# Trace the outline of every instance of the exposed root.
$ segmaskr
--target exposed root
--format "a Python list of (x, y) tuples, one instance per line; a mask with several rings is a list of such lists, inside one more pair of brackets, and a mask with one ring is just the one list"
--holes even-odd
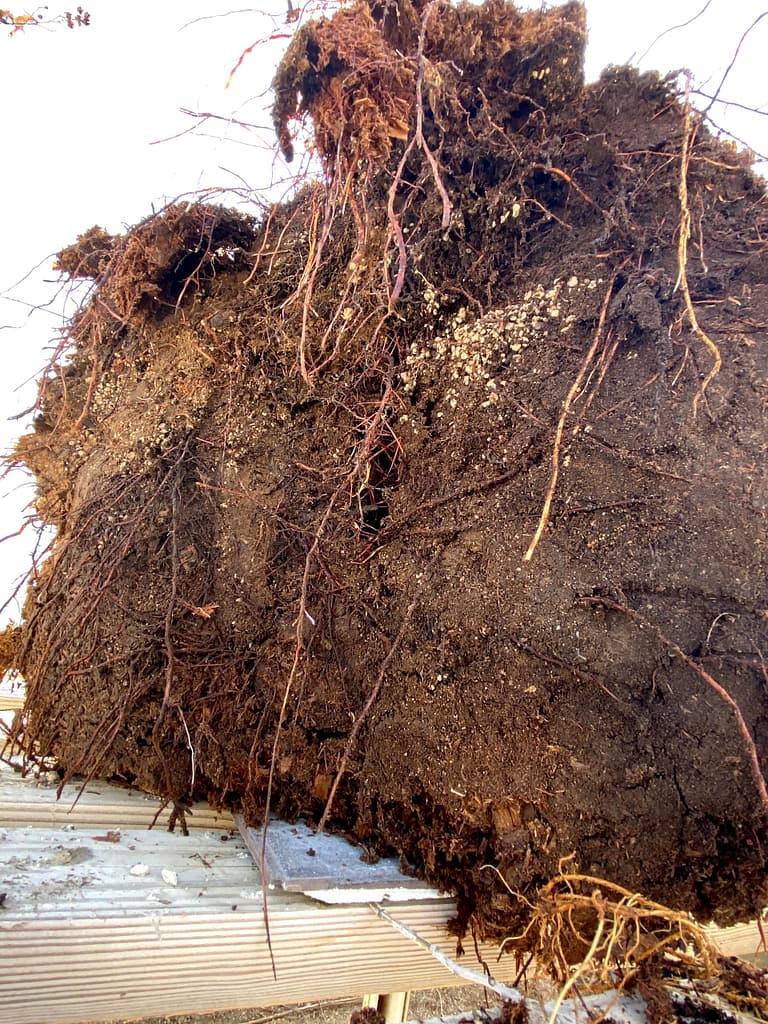
[(310, 616), (307, 608), (309, 581), (315, 557), (319, 548), (321, 537), (343, 488), (339, 487), (329, 501), (315, 533), (313, 541), (305, 560), (297, 618), (295, 624), (296, 641), (293, 660), (289, 676), (285, 686), (272, 749), (266, 794), (260, 858), (260, 875), (262, 880), (263, 912), (266, 938), (270, 956), (273, 975), (277, 979), (276, 966), (271, 939), (268, 911), (268, 889), (266, 865), (266, 846), (278, 750), (281, 738), (281, 731), (285, 723), (289, 699), (293, 690), (300, 664), (304, 645), (303, 638), (306, 618)]
[(683, 105), (683, 139), (681, 145), (680, 172), (678, 188), (681, 216), (678, 231), (678, 278), (676, 286), (682, 293), (688, 318), (692, 329), (704, 344), (712, 356), (713, 364), (699, 387), (693, 401), (693, 415), (696, 416), (699, 404), (711, 382), (720, 371), (722, 364), (720, 349), (699, 324), (691, 296), (687, 277), (688, 241), (691, 235), (692, 218), (689, 204), (687, 178), (689, 166), (697, 135), (697, 126), (692, 123), (693, 114), (687, 93)]
[(398, 269), (394, 284), (389, 293), (388, 309), (392, 313), (401, 294), (405, 278), (407, 255), (405, 241), (400, 218), (395, 211), (395, 199), (401, 187), (403, 174), (412, 151), (416, 147), (420, 148), (426, 156), (434, 182), (440, 195), (443, 209), (441, 225), (444, 231), (450, 226), (452, 204), (442, 180), (437, 162), (424, 136), (423, 128), (424, 108), (423, 90), (426, 65), (424, 53), (425, 38), (429, 20), (441, 0), (431, 0), (424, 9), (418, 41), (417, 60), (417, 70), (415, 88), (416, 125), (414, 133), (402, 155), (388, 193), (387, 209), (390, 231), (395, 236), (398, 252)]
[[(179, 471), (177, 467), (176, 478), (171, 487), (171, 506), (170, 541), (171, 571), (170, 588), (163, 628), (163, 640), (165, 651), (165, 684), (162, 701), (152, 732), (152, 744), (157, 755), (158, 761), (163, 767), (166, 777), (166, 791), (171, 794), (174, 790), (173, 783), (167, 761), (164, 757), (161, 742), (161, 728), (166, 711), (171, 704), (175, 666), (175, 654), (173, 636), (173, 624), (178, 595), (179, 565), (178, 525), (180, 496), (179, 491)], [(179, 465), (183, 461), (188, 445), (188, 440), (181, 455)], [(193, 780), (188, 791), (192, 792)]]
[[(525, 554), (523, 560), (527, 562), (531, 560), (549, 520), (551, 506), (557, 484), (560, 468), (560, 451), (566, 424), (574, 400), (579, 393), (586, 375), (603, 340), (603, 330), (618, 271), (616, 270), (606, 290), (593, 340), (583, 359), (578, 372), (564, 401), (555, 434), (551, 458), (552, 468), (549, 485), (544, 501), (537, 528)], [(597, 384), (598, 388), (604, 376), (604, 370), (600, 376)]]
[(418, 590), (406, 609), (399, 631), (382, 663), (377, 680), (364, 706), (356, 718), (351, 730), (318, 827), (318, 833), (323, 831), (330, 815), (338, 788), (343, 777), (351, 754), (354, 748), (360, 730), (379, 694), (387, 671), (403, 639), (416, 606), (418, 597)]
[[(659, 1011), (666, 1003), (668, 1015), (672, 997), (684, 986), (692, 985), (700, 997), (719, 996), (734, 1006), (765, 1018), (768, 1011), (768, 994), (763, 977), (757, 986), (746, 964), (741, 972), (731, 959), (723, 958), (706, 932), (688, 914), (674, 910), (600, 877), (563, 870), (564, 861), (557, 876), (540, 888), (532, 902), (517, 894), (498, 876), (510, 894), (525, 900), (530, 910), (530, 921), (522, 934), (506, 938), (501, 950), (525, 949), (533, 952), (537, 962), (560, 988), (550, 1011), (550, 1024), (554, 1024), (563, 1002), (570, 997), (604, 992), (608, 997), (597, 1020), (609, 1019), (623, 993), (636, 990)], [(656, 1018), (649, 1008), (649, 1019)]]

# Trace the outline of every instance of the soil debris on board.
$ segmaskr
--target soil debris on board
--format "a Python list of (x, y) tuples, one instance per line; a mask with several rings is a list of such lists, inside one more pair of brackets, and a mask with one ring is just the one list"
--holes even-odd
[(37, 477), (37, 512), (59, 535), (30, 587), (13, 661), (27, 681), (26, 749), (57, 757), (62, 773), (122, 779), (184, 807), (198, 795), (262, 820), (269, 790), (271, 811), (343, 831), (376, 855), (395, 851), (410, 870), (458, 894), (459, 925), (501, 939), (525, 932), (537, 895), (570, 856), (569, 869), (725, 925), (754, 915), (766, 901), (766, 811), (759, 786), (768, 754), (765, 422), (768, 213), (765, 189), (743, 153), (713, 137), (672, 80), (624, 67), (608, 68), (595, 84), (583, 84), (584, 10), (578, 3), (524, 14), (502, 0), (481, 5), (362, 0), (297, 31), (276, 76), (274, 117), (281, 149), (290, 158), (296, 122), (310, 122), (324, 176), (255, 218), (208, 205), (172, 206), (119, 237), (92, 228), (58, 257), (63, 272), (93, 278), (92, 292), (40, 386), (38, 418), (13, 455)]

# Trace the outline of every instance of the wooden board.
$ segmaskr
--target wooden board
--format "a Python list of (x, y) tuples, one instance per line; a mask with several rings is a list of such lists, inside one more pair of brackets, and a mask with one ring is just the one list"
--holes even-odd
[[(0, 1023), (5, 1024), (50, 1024), (199, 1012), (360, 995), (367, 991), (401, 991), (462, 982), (378, 917), (368, 906), (327, 906), (300, 895), (276, 891), (269, 894), (269, 917), (278, 978), (274, 979), (265, 934), (261, 889), (257, 867), (241, 838), (228, 830), (198, 829), (189, 836), (125, 826), (129, 813), (150, 821), (158, 803), (101, 783), (93, 785), (72, 811), (54, 802), (55, 791), (9, 775), (0, 769), (0, 891), (7, 893), (0, 915)], [(445, 928), (456, 907), (450, 898), (396, 904), (391, 910), (410, 928), (453, 955), (456, 943)], [(515, 963), (505, 962), (499, 976), (511, 980)], [(130, 874), (137, 864), (146, 865), (146, 874)], [(492, 959), (495, 951), (485, 946), (483, 954)], [(168, 872), (175, 872), (177, 885), (170, 884)], [(16, 825), (22, 811), (29, 823)]]
[[(768, 952), (759, 927), (756, 921), (745, 923), (726, 928), (718, 928), (712, 925), (706, 929), (723, 954), (727, 956), (734, 956), (749, 961), (762, 968), (768, 968)], [(768, 926), (762, 925), (763, 929), (768, 937)]]
[[(0, 974), (0, 1020), (9, 1024), (46, 1024), (210, 1011), (360, 995), (367, 990), (390, 991), (457, 984), (457, 978), (377, 919), (368, 908), (299, 906), (281, 901), (270, 908), (270, 925), (278, 977), (272, 975), (260, 907), (208, 913), (177, 913), (172, 910), (83, 918), (60, 915), (15, 920), (6, 912), (0, 920), (2, 967)], [(409, 926), (433, 941), (451, 946), (444, 927), (454, 908), (432, 904), (404, 906), (398, 913)]]
[(20, 680), (11, 678), (10, 673), (8, 673), (4, 676), (0, 674), (0, 712), (17, 710), (23, 707), (25, 696), (25, 691), (23, 683)]
[[(324, 905), (297, 894), (274, 890), (269, 896), (269, 918), (277, 975), (274, 979), (265, 934), (261, 888), (257, 867), (240, 836), (225, 827), (227, 816), (212, 815), (219, 827), (197, 828), (189, 837), (146, 828), (159, 802), (103, 783), (92, 784), (73, 809), (77, 787), (66, 788), (64, 802), (55, 802), (55, 787), (38, 786), (0, 767), (0, 892), (7, 893), (0, 914), (0, 1024), (54, 1024), (220, 1010), (460, 984), (460, 980), (380, 918), (366, 905)], [(446, 927), (456, 908), (451, 898), (389, 904), (389, 912), (418, 935), (455, 956), (455, 944)], [(715, 933), (728, 954), (752, 955), (760, 943), (756, 925)], [(516, 973), (513, 957), (496, 963), (495, 949), (483, 946), (482, 953), (501, 980), (511, 981)], [(467, 966), (478, 967), (473, 952), (461, 959)], [(130, 872), (139, 863), (147, 867), (141, 875)], [(206, 818), (201, 807), (197, 825)]]
[[(159, 811), (156, 827), (160, 829), (167, 827), (171, 809), (161, 810), (162, 802), (157, 798), (136, 790), (114, 786), (104, 782), (92, 782), (83, 787), (78, 782), (65, 785), (61, 798), (57, 799), (59, 780), (55, 772), (38, 779), (31, 774), (25, 778), (5, 765), (0, 764), (0, 826), (23, 826), (28, 825), (49, 827), (86, 824), (92, 826), (101, 823), (106, 827), (148, 828)], [(234, 823), (230, 812), (217, 812), (204, 803), (197, 803), (186, 818), (189, 830), (234, 829)]]

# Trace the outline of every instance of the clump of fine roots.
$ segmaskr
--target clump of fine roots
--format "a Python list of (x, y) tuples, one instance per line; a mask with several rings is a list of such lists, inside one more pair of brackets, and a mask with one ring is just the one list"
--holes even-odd
[(637, 992), (644, 998), (648, 1021), (670, 1020), (697, 1005), (699, 1013), (741, 1012), (768, 1021), (768, 988), (764, 972), (720, 953), (711, 935), (687, 913), (679, 912), (601, 878), (568, 871), (564, 862), (559, 873), (537, 891), (534, 901), (529, 903), (530, 918), (522, 934), (504, 939), (501, 949), (518, 953), (518, 959), (548, 974), (559, 990), (551, 1014), (553, 1020), (565, 999), (582, 1000), (603, 993), (611, 993), (609, 1000), (600, 1000), (599, 1019), (609, 1019), (623, 995)]

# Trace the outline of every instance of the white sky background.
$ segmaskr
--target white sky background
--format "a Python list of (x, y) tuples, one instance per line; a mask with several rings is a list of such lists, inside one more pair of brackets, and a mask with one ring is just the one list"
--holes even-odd
[[(281, 26), (287, 6), (282, 0), (264, 0), (273, 17), (225, 0), (94, 0), (83, 4), (91, 14), (91, 26), (79, 29), (34, 27), (10, 37), (0, 25), (0, 94), (4, 97), (0, 133), (0, 450), (7, 450), (25, 423), (6, 420), (34, 404), (34, 379), (46, 362), (46, 351), (61, 324), (61, 302), (33, 313), (32, 306), (50, 301), (57, 291), (51, 256), (95, 223), (114, 233), (138, 221), (174, 197), (204, 188), (263, 189), (288, 171), (273, 155), (267, 88), (286, 40), (256, 48), (245, 60), (227, 91), (228, 74), (243, 49)], [(711, 0), (699, 19), (654, 41), (663, 31), (687, 21), (703, 9), (707, 0), (586, 0), (590, 35), (586, 78), (595, 79), (606, 64), (641, 60), (641, 67), (662, 70), (689, 68), (699, 89), (715, 91), (746, 29), (768, 6), (768, 0)], [(768, 111), (768, 15), (750, 33), (722, 90), (722, 99)], [(768, 118), (719, 105), (711, 112), (714, 120), (763, 154), (768, 153)], [(16, 530), (34, 490), (18, 478), (0, 483), (0, 537)], [(0, 543), (0, 605), (28, 563), (29, 539)], [(197, 132), (152, 145), (191, 128), (194, 122), (180, 108), (208, 112), (264, 126), (265, 132), (251, 132), (209, 119)], [(50, 14), (59, 13), (58, 0), (50, 0)], [(19, 616), (13, 605), (0, 619)]]

